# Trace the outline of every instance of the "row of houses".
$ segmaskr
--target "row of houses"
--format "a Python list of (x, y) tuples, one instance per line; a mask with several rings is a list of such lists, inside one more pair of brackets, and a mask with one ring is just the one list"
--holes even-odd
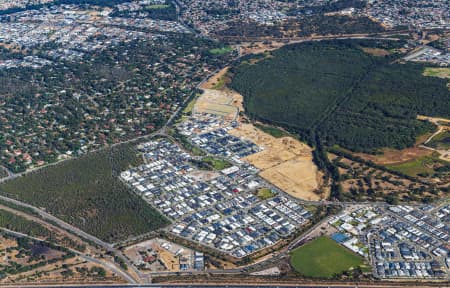
[(27, 56), (22, 59), (16, 59), (0, 60), (0, 69), (8, 69), (20, 67), (27, 67), (35, 69), (41, 68), (45, 66), (53, 64), (52, 63), (52, 61), (35, 56)]
[(152, 42), (157, 38), (163, 37), (161, 32), (182, 33), (190, 33), (189, 29), (174, 21), (112, 17), (108, 16), (108, 10), (89, 9), (75, 5), (60, 5), (41, 9), (24, 11), (5, 16), (0, 16), (0, 41), (24, 49), (31, 49), (46, 43), (52, 43), (56, 47), (48, 50), (48, 55), (55, 59), (76, 60), (93, 51), (100, 51), (119, 44), (141, 39), (147, 39)]
[(193, 136), (191, 135), (202, 134), (222, 127), (226, 124), (223, 119), (214, 115), (209, 114), (205, 113), (196, 113), (196, 117), (191, 117), (177, 125), (177, 128), (180, 133), (181, 134), (188, 137)]
[(345, 212), (331, 219), (329, 223), (338, 229), (339, 233), (334, 234), (332, 238), (339, 243), (353, 251), (370, 259), (373, 266), (375, 276), (382, 278), (445, 278), (450, 276), (448, 262), (449, 253), (448, 222), (441, 221), (445, 216), (446, 206), (438, 208), (431, 206), (421, 206), (415, 207), (404, 205), (394, 206), (366, 207), (349, 212)]
[(233, 136), (226, 132), (233, 128), (231, 127), (227, 127), (223, 128), (220, 128), (213, 131), (207, 132), (196, 136), (191, 139), (192, 143), (208, 153), (208, 154), (217, 155), (230, 158), (235, 161), (239, 159), (258, 152), (262, 150), (257, 146), (257, 145), (249, 141)]
[[(220, 129), (196, 136), (200, 139), (207, 139), (202, 143), (204, 150), (215, 151), (209, 144), (215, 147), (219, 145), (228, 152), (224, 154), (234, 165), (218, 172), (214, 172), (214, 177), (206, 180), (197, 176), (200, 172), (192, 160), (202, 160), (186, 153), (177, 145), (167, 140), (157, 140), (140, 145), (146, 164), (124, 171), (120, 178), (152, 205), (173, 221), (170, 231), (179, 236), (202, 244), (240, 258), (273, 245), (281, 239), (290, 235), (308, 222), (313, 214), (302, 205), (285, 195), (258, 176), (256, 168), (239, 160), (248, 151), (260, 149), (254, 144), (233, 136), (230, 140), (226, 129)], [(271, 190), (273, 197), (269, 199), (259, 198), (257, 191), (262, 188)], [(239, 150), (231, 147), (240, 146)]]

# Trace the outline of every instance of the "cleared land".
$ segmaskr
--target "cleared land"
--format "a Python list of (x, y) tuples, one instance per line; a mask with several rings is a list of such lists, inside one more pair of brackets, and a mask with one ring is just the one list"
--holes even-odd
[(216, 48), (209, 50), (210, 53), (216, 55), (220, 55), (228, 53), (232, 51), (234, 49), (230, 46), (226, 46), (221, 48)]
[(413, 177), (423, 175), (430, 175), (434, 173), (436, 168), (445, 165), (443, 161), (439, 159), (439, 153), (434, 153), (430, 156), (424, 156), (402, 163), (386, 165), (389, 169), (400, 172)]
[(142, 160), (134, 149), (133, 144), (126, 144), (95, 152), (79, 158), (59, 163), (4, 183), (0, 187), (1, 192), (38, 207), (42, 207), (50, 213), (77, 227), (106, 241), (116, 241), (157, 229), (169, 223), (162, 215), (129, 190), (117, 177), (118, 173), (132, 166), (138, 165)]
[(281, 129), (270, 126), (257, 123), (255, 126), (256, 127), (266, 133), (271, 135), (276, 138), (282, 138), (280, 137), (290, 136), (290, 134)]
[(251, 124), (242, 124), (241, 126), (230, 131), (230, 134), (247, 139), (255, 143), (265, 150), (249, 156), (243, 159), (261, 170), (260, 176), (279, 188), (295, 197), (306, 200), (319, 200), (327, 196), (325, 195), (319, 195), (315, 192), (319, 187), (319, 175), (318, 170), (312, 159), (312, 149), (305, 144), (291, 137), (276, 138), (262, 131)]
[(157, 4), (153, 5), (148, 5), (144, 8), (149, 9), (165, 9), (170, 8), (170, 5), (164, 4)]
[(190, 101), (183, 110), (183, 114), (187, 115), (192, 113), (194, 106), (197, 100), (197, 97), (196, 97)]
[(429, 121), (437, 126), (438, 130), (425, 141), (423, 147), (436, 152), (440, 153), (440, 159), (446, 161), (450, 162), (450, 119), (431, 117), (420, 115), (419, 114), (418, 119), (425, 120)]
[(388, 50), (377, 48), (363, 47), (362, 50), (367, 53), (374, 56), (386, 56), (391, 54)]
[(324, 198), (314, 192), (318, 188), (317, 173), (317, 167), (310, 161), (306, 161), (300, 158), (298, 158), (286, 162), (274, 167), (264, 170), (259, 175), (268, 180), (275, 185), (293, 196), (301, 199), (313, 201), (317, 201)]
[(193, 113), (206, 113), (221, 116), (231, 120), (236, 118), (238, 113), (238, 109), (233, 105), (233, 97), (230, 92), (221, 91), (212, 89), (204, 89), (204, 93), (198, 98), (195, 104), (193, 109)]
[(244, 111), (243, 100), (242, 95), (231, 89), (226, 86), (231, 80), (228, 74), (229, 67), (225, 67), (217, 73), (215, 74), (202, 84), (201, 88), (205, 91), (212, 90), (216, 90), (220, 91), (222, 95), (226, 95), (229, 100), (231, 97), (231, 102), (227, 103), (235, 107), (237, 107), (239, 111)]
[(411, 147), (413, 148), (408, 148), (400, 150), (390, 149), (383, 149), (383, 153), (381, 154), (374, 155), (362, 153), (356, 153), (354, 154), (366, 160), (369, 160), (377, 164), (383, 165), (387, 165), (406, 162), (411, 160), (425, 156), (430, 156), (433, 152), (429, 150), (423, 148), (417, 147)]
[(359, 153), (354, 153), (354, 155), (373, 162), (380, 165), (384, 165), (402, 163), (424, 156), (430, 156), (433, 151), (426, 149), (422, 146), (433, 134), (432, 132), (428, 132), (418, 137), (413, 147), (402, 149), (398, 149), (386, 148), (380, 149), (379, 153), (375, 154)]
[(423, 75), (427, 76), (443, 78), (448, 79), (450, 78), (450, 68), (434, 68), (428, 67), (426, 68), (425, 69)]
[(362, 265), (364, 263), (362, 258), (336, 243), (336, 242), (326, 237), (319, 237), (313, 241), (293, 251), (291, 255), (291, 264), (297, 272), (307, 277), (324, 278), (330, 278), (336, 275), (342, 274), (344, 272)]
[(269, 42), (271, 43), (261, 42), (246, 42), (240, 43), (239, 47), (241, 56), (242, 55), (255, 54), (263, 53), (267, 51), (270, 51), (281, 48), (282, 46), (286, 45), (286, 43), (274, 41)]
[(229, 67), (226, 67), (222, 69), (217, 73), (212, 76), (205, 82), (201, 85), (201, 88), (204, 89), (217, 89), (218, 83), (220, 83), (225, 77), (228, 71)]

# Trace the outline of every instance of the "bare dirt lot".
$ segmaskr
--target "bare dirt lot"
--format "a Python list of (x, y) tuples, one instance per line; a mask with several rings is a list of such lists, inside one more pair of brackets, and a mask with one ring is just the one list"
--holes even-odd
[(225, 67), (217, 73), (215, 74), (202, 84), (200, 88), (203, 89), (216, 89), (218, 88), (218, 84), (223, 80), (225, 76), (228, 71), (229, 67)]
[(285, 162), (281, 164), (265, 170), (260, 173), (261, 176), (291, 195), (298, 198), (311, 201), (317, 201), (322, 199), (321, 196), (314, 192), (318, 187), (317, 167), (310, 160), (298, 157), (296, 158)]
[[(384, 148), (381, 154), (375, 155), (368, 154), (362, 153), (352, 153), (355, 155), (365, 160), (369, 160), (377, 164), (382, 165), (386, 165), (402, 163), (406, 162), (422, 157), (431, 155), (433, 151), (421, 147), (432, 135), (432, 133), (428, 133), (419, 137), (416, 141), (415, 146), (401, 150)], [(439, 125), (433, 121), (438, 121), (436, 120), (441, 118), (430, 118), (423, 116), (417, 116), (419, 120), (432, 122), (437, 125)]]
[(267, 51), (270, 51), (275, 50), (287, 44), (285, 42), (271, 41), (269, 42), (252, 42), (242, 43), (239, 47), (241, 55), (256, 54), (263, 53)]
[(312, 160), (312, 149), (305, 144), (291, 137), (276, 138), (262, 131), (250, 124), (242, 124), (241, 126), (230, 131), (230, 134), (247, 139), (255, 143), (264, 149), (264, 150), (243, 159), (261, 170), (260, 176), (279, 188), (293, 196), (305, 200), (316, 201), (324, 198), (328, 195), (320, 195), (316, 193), (320, 185), (320, 175), (317, 168)]
[(427, 67), (424, 72), (423, 75), (427, 76), (443, 78), (446, 79), (450, 79), (450, 68), (441, 68), (433, 67), (435, 68)]
[(382, 165), (393, 164), (405, 162), (424, 156), (428, 156), (432, 154), (432, 151), (423, 148), (417, 147), (407, 148), (402, 150), (388, 149), (384, 150), (384, 153), (379, 155), (373, 155), (361, 153), (355, 153), (355, 155), (360, 157), (366, 160), (369, 160), (377, 164)]
[(371, 55), (378, 56), (386, 56), (391, 54), (388, 50), (377, 48), (373, 48), (366, 47), (362, 48), (363, 51)]
[(204, 89), (204, 93), (199, 97), (194, 106), (193, 110), (193, 114), (198, 113), (206, 113), (226, 117), (224, 118), (232, 120), (236, 118), (239, 111), (233, 104), (233, 97), (231, 92), (217, 90), (211, 89)]
[(220, 176), (220, 175), (221, 174), (216, 171), (198, 170), (196, 170), (189, 173), (189, 177), (191, 177), (197, 181), (210, 181)]

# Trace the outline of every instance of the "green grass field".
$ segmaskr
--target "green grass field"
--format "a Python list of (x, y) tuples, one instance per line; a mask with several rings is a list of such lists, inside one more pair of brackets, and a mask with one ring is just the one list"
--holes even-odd
[(76, 159), (62, 162), (56, 165), (47, 167), (37, 171), (4, 183), (0, 185), (0, 193), (43, 208), (50, 213), (75, 226), (106, 241), (114, 242), (154, 230), (168, 224), (168, 220), (135, 194), (118, 179), (119, 173), (131, 166), (135, 166), (141, 163), (141, 159), (134, 148), (134, 144), (125, 144), (119, 146), (91, 153)]
[(216, 90), (221, 90), (226, 84), (226, 79), (225, 75), (221, 77), (220, 77), (216, 83), (215, 82), (212, 88)]
[(234, 49), (230, 46), (226, 46), (221, 48), (216, 48), (209, 50), (210, 53), (216, 55), (220, 55), (228, 53), (232, 51)]
[(210, 165), (216, 170), (222, 170), (228, 168), (232, 166), (230, 162), (221, 159), (209, 156), (202, 158), (202, 161)]
[(197, 96), (193, 98), (183, 110), (183, 114), (187, 115), (191, 115), (194, 108), (196, 102), (198, 98), (198, 94)]
[(149, 10), (156, 9), (165, 9), (170, 8), (170, 5), (166, 4), (156, 4), (154, 5), (147, 5), (145, 8)]
[(434, 155), (432, 156), (424, 156), (405, 162), (397, 164), (386, 165), (387, 168), (394, 170), (413, 177), (417, 176), (419, 174), (431, 174), (435, 171), (429, 166), (434, 164), (433, 163), (441, 161)]
[(353, 253), (327, 237), (319, 237), (311, 242), (293, 251), (291, 255), (291, 265), (296, 271), (306, 277), (323, 278), (329, 278), (354, 268), (361, 266), (364, 262), (363, 258)]
[(430, 67), (426, 67), (424, 71), (423, 75), (433, 77), (446, 78), (450, 78), (450, 68), (442, 68)]
[(273, 197), (274, 197), (275, 194), (273, 193), (271, 189), (267, 188), (260, 188), (257, 193), (257, 197), (263, 200), (269, 199)]
[(276, 138), (280, 138), (290, 136), (293, 136), (288, 133), (288, 132), (282, 130), (275, 127), (270, 126), (266, 125), (259, 124), (255, 124), (255, 127), (266, 133), (271, 135)]

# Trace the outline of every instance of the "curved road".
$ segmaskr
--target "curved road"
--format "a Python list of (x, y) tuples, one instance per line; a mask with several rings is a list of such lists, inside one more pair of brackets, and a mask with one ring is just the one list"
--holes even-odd
[[(65, 247), (67, 249), (81, 258), (85, 260), (102, 266), (106, 266), (108, 268), (113, 272), (120, 276), (128, 282), (131, 283), (136, 283), (134, 279), (126, 273), (123, 272), (123, 271), (113, 264), (109, 262), (103, 261), (86, 255), (76, 250), (75, 250)], [(37, 241), (41, 242), (45, 242), (45, 240), (34, 237), (21, 233), (17, 232), (4, 228), (0, 228), (0, 230), (2, 230), (9, 234), (19, 238), (28, 238)]]
[[(26, 208), (31, 209), (35, 212), (41, 217), (55, 223), (60, 227), (74, 234), (90, 241), (100, 246), (106, 250), (113, 253), (118, 256), (122, 258), (126, 261), (128, 266), (132, 269), (139, 275), (139, 271), (129, 262), (127, 262), (127, 259), (120, 251), (116, 249), (110, 244), (103, 241), (96, 237), (81, 230), (42, 210), (26, 203), (0, 195), (0, 199), (7, 202)], [(138, 283), (130, 273), (123, 269), (119, 268), (115, 265), (110, 262), (107, 266), (121, 272), (117, 274), (124, 276), (125, 275), (127, 276), (123, 277), (130, 283)], [(92, 261), (101, 263), (106, 265), (106, 262), (101, 261), (97, 259), (94, 261), (95, 258), (89, 257)], [(80, 254), (80, 252), (74, 250), (73, 249), (74, 253)], [(26, 236), (26, 235), (15, 232), (19, 235)]]

